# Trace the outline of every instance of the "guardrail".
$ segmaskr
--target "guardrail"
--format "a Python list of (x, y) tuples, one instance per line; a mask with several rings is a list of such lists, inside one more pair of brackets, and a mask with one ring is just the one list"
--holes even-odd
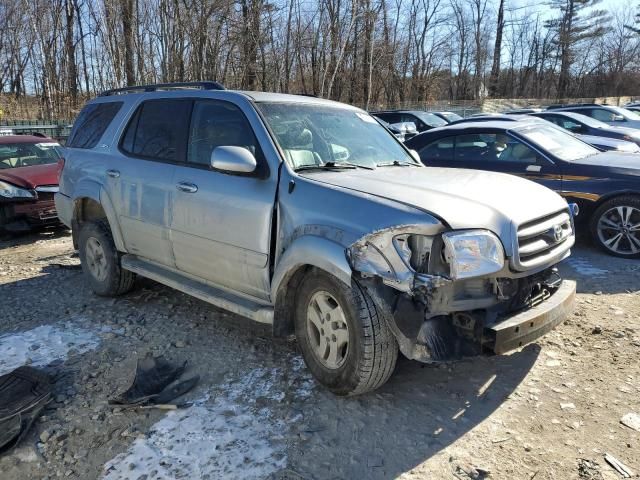
[(15, 134), (30, 134), (39, 133), (55, 139), (64, 143), (70, 134), (72, 123), (67, 121), (52, 123), (45, 123), (41, 121), (33, 120), (18, 120), (14, 121), (4, 121), (0, 122), (0, 132), (5, 131), (10, 131)]

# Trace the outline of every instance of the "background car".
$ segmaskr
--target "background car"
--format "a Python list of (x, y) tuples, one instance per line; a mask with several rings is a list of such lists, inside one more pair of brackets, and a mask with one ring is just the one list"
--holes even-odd
[(629, 258), (640, 258), (640, 155), (614, 152), (602, 152), (554, 126), (537, 122), (516, 122), (494, 121), (488, 122), (466, 123), (435, 129), (417, 136), (405, 143), (408, 148), (416, 150), (425, 165), (433, 166), (487, 170), (517, 175), (547, 186), (581, 207), (577, 219), (584, 227), (588, 227), (597, 245), (609, 254)]
[(394, 135), (398, 139), (403, 142), (408, 139), (413, 137), (418, 133), (415, 125), (411, 122), (405, 122), (393, 124), (390, 124), (379, 118), (377, 120)]
[(640, 115), (625, 108), (608, 105), (594, 104), (579, 104), (577, 105), (557, 105), (549, 106), (546, 110), (573, 112), (582, 114), (608, 124), (638, 129), (640, 126)]
[(503, 113), (508, 115), (521, 114), (527, 114), (534, 113), (542, 111), (542, 108), (534, 107), (531, 107), (527, 108), (517, 108), (508, 110), (503, 112)]
[[(640, 147), (636, 144), (628, 141), (591, 135), (573, 133), (577, 138), (597, 148), (602, 151), (615, 151), (631, 153), (636, 153), (640, 152)], [(467, 122), (472, 123), (493, 121), (497, 120), (511, 122), (517, 122), (536, 121), (544, 123), (548, 123), (546, 118), (531, 115), (509, 114), (495, 114), (491, 115), (472, 117), (451, 123), (454, 125)], [(621, 128), (621, 130), (627, 131), (635, 133), (635, 129)], [(567, 112), (562, 112), (569, 115), (580, 115)], [(617, 128), (602, 124), (611, 129)], [(585, 117), (591, 121), (596, 122), (595, 120)], [(584, 117), (584, 115), (579, 116)]]
[(414, 124), (418, 132), (422, 132), (434, 128), (447, 125), (448, 122), (433, 113), (416, 110), (398, 110), (396, 111), (391, 111), (369, 112), (374, 116), (383, 120), (388, 123), (392, 124), (406, 122), (410, 122)]
[(462, 116), (454, 112), (444, 111), (433, 111), (435, 112), (430, 112), (446, 121), (447, 123), (451, 123), (458, 120), (462, 120), (463, 118)]
[(55, 208), (53, 196), (58, 190), (58, 163), (62, 156), (60, 145), (52, 139), (25, 135), (15, 136), (0, 136), (0, 231), (8, 232), (25, 231), (35, 227), (58, 224), (59, 222)]
[(544, 119), (572, 133), (577, 134), (613, 138), (635, 143), (640, 147), (640, 130), (618, 126), (613, 126), (590, 117), (579, 113), (564, 111), (544, 111), (537, 113), (532, 113), (531, 116)]

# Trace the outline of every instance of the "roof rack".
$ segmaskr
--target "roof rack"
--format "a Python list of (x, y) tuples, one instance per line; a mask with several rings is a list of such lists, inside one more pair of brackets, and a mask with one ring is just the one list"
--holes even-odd
[(135, 86), (131, 86), (104, 91), (98, 96), (107, 96), (131, 93), (151, 92), (161, 90), (185, 89), (190, 88), (199, 88), (203, 90), (223, 90), (225, 89), (223, 85), (214, 81), (200, 81), (196, 82), (178, 82), (172, 83), (154, 84)]
[(568, 104), (553, 104), (546, 107), (547, 110), (557, 109), (561, 108), (570, 107), (575, 107), (580, 106), (578, 107), (589, 106), (611, 106), (610, 104), (606, 103), (572, 103)]

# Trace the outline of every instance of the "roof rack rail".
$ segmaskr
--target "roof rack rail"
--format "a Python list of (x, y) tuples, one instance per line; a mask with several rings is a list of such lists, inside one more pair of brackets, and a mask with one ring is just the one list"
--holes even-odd
[(563, 108), (567, 107), (571, 107), (596, 106), (611, 106), (610, 104), (606, 103), (569, 103), (567, 104), (554, 104), (547, 106), (547, 110)]
[(131, 93), (151, 92), (161, 90), (183, 89), (190, 88), (199, 88), (205, 90), (223, 90), (225, 89), (223, 85), (214, 81), (200, 81), (196, 82), (182, 82), (168, 83), (131, 86), (104, 91), (98, 96), (107, 96)]

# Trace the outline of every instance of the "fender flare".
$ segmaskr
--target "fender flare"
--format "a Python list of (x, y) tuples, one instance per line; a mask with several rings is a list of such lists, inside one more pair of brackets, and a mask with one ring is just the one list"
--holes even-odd
[(101, 184), (92, 180), (86, 180), (79, 183), (73, 194), (73, 221), (77, 221), (77, 204), (79, 200), (87, 198), (92, 200), (99, 204), (103, 209), (106, 215), (111, 231), (116, 249), (122, 252), (126, 252), (122, 233), (117, 218), (116, 212), (112, 202), (107, 192)]

